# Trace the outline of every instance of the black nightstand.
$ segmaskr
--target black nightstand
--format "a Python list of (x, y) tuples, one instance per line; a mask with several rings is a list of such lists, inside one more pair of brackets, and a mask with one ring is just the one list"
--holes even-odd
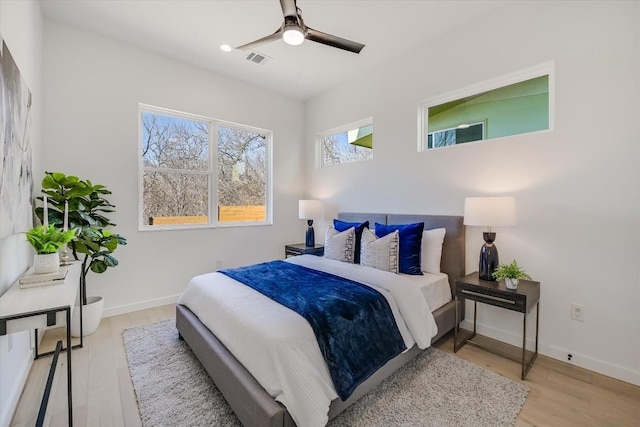
[(309, 254), (319, 256), (323, 256), (324, 252), (324, 245), (316, 245), (312, 247), (308, 247), (303, 243), (298, 244), (290, 244), (285, 246), (285, 258), (292, 256), (302, 255), (305, 254)]
[[(458, 299), (469, 299), (474, 301), (474, 322), (473, 331), (465, 337), (458, 344), (459, 326), (456, 321), (454, 332), (454, 353), (467, 343), (472, 344), (500, 355), (508, 357), (522, 363), (522, 379), (524, 381), (538, 354), (538, 335), (539, 313), (540, 282), (525, 280), (520, 280), (516, 290), (507, 289), (503, 281), (495, 282), (479, 280), (477, 271), (462, 278), (456, 280), (455, 289), (456, 311), (458, 307)], [(521, 358), (513, 358), (506, 354), (472, 341), (476, 334), (476, 324), (477, 302), (499, 307), (518, 312), (523, 313), (522, 354)], [(535, 352), (526, 351), (526, 327), (527, 315), (532, 309), (535, 304), (536, 308)], [(530, 358), (527, 362), (525, 356), (527, 352), (532, 353)], [(458, 318), (458, 312), (455, 317)]]

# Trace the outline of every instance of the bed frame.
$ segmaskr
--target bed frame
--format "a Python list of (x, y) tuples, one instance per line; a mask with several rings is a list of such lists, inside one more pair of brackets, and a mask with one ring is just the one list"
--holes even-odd
[[(176, 305), (176, 325), (181, 337), (190, 347), (238, 417), (244, 426), (269, 427), (296, 427), (295, 423), (283, 405), (273, 399), (235, 357), (226, 348), (216, 337), (186, 306)], [(448, 274), (453, 295), (454, 280), (465, 275), (465, 235), (462, 216), (403, 215), (395, 214), (338, 213), (338, 219), (351, 222), (362, 222), (368, 220), (372, 229), (376, 222), (383, 224), (406, 224), (418, 222), (425, 222), (425, 230), (437, 228), (446, 228), (441, 265), (441, 270)], [(392, 359), (379, 370), (360, 385), (345, 402), (338, 398), (331, 403), (328, 419), (332, 419), (402, 366), (422, 352), (418, 347), (414, 347)], [(455, 320), (455, 303), (453, 300), (433, 312), (438, 329), (437, 335), (432, 339), (432, 343), (454, 328)], [(464, 304), (459, 304), (460, 319), (464, 319)]]

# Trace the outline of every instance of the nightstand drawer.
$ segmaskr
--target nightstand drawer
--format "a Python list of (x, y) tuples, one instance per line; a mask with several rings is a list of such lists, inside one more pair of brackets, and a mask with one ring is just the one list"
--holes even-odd
[(524, 312), (526, 307), (526, 300), (523, 298), (507, 298), (503, 295), (493, 295), (485, 292), (481, 293), (467, 289), (461, 289), (457, 292), (459, 297), (477, 301), (480, 302), (520, 312)]
[(539, 292), (540, 286), (539, 282), (525, 280), (521, 280), (517, 290), (507, 289), (502, 281), (498, 282), (480, 281), (475, 273), (456, 280), (455, 287), (455, 293), (458, 297), (472, 300), (522, 313), (529, 312), (539, 300)]

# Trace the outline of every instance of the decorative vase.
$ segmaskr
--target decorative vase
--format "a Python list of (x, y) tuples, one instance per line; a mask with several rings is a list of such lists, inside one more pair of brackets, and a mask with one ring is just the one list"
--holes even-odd
[(517, 289), (519, 281), (519, 279), (509, 278), (505, 278), (505, 282), (507, 289)]
[[(93, 333), (98, 329), (102, 316), (104, 308), (104, 301), (103, 297), (97, 296), (87, 297), (87, 305), (82, 306), (82, 336), (87, 336)], [(71, 320), (71, 333), (72, 337), (80, 337), (80, 306), (76, 305), (74, 308)]]
[(54, 273), (58, 271), (60, 261), (58, 252), (47, 254), (34, 254), (34, 274)]

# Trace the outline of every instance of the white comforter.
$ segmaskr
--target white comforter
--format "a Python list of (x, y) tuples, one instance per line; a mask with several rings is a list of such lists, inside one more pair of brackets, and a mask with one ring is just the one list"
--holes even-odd
[[(210, 273), (194, 277), (188, 284), (178, 302), (189, 308), (245, 367), (274, 399), (284, 404), (298, 426), (325, 426), (328, 421), (328, 411), (331, 401), (338, 397), (311, 327), (303, 317), (256, 291), (220, 273)], [(289, 262), (340, 276), (366, 284), (374, 288), (387, 298), (407, 348), (411, 348), (416, 342), (420, 348), (427, 348), (437, 332), (435, 321), (427, 304), (419, 289), (406, 283), (407, 279), (399, 275), (357, 265), (344, 263), (310, 255), (288, 258)]]

